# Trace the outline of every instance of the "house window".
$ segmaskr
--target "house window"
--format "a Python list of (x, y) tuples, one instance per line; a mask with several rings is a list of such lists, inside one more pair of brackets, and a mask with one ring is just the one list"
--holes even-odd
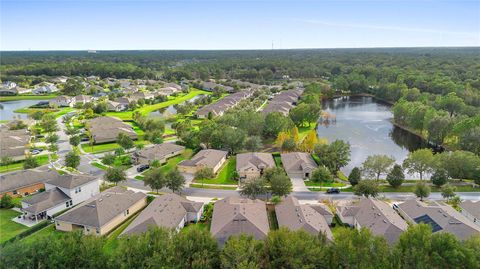
[(17, 195), (18, 194), (17, 190), (15, 190), (11, 193), (13, 193), (13, 195)]
[(72, 200), (69, 201), (70, 206), (74, 205), (73, 204)]
[(129, 214), (129, 209), (127, 209), (124, 214), (124, 216), (130, 215)]
[(60, 226), (60, 223), (58, 222), (55, 223), (57, 224), (55, 225)]
[(67, 201), (66, 203), (66, 207), (69, 207), (69, 202)]
[(96, 232), (98, 234), (100, 234), (100, 231), (97, 227)]

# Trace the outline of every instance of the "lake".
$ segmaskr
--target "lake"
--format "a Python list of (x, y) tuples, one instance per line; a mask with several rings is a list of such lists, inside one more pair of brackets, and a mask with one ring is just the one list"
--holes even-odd
[(371, 97), (357, 96), (359, 97), (343, 97), (324, 102), (322, 105), (324, 111), (330, 114), (332, 119), (329, 123), (320, 123), (317, 129), (318, 137), (327, 138), (329, 142), (339, 139), (349, 142), (351, 146), (351, 162), (341, 171), (348, 175), (353, 167), (360, 167), (368, 156), (378, 154), (384, 154), (393, 157), (400, 165), (410, 152), (420, 148), (424, 148), (428, 146), (426, 142), (417, 136), (393, 125), (390, 121), (393, 116), (389, 105), (377, 101)]
[[(149, 114), (149, 117), (155, 117), (168, 118), (176, 114), (177, 114), (177, 110), (175, 107), (175, 105), (170, 105), (170, 106), (154, 111)], [(199, 94), (188, 100), (183, 102), (179, 103), (179, 105), (183, 105), (186, 102), (193, 102), (203, 96), (205, 96), (203, 94)]]
[(0, 120), (26, 119), (27, 118), (27, 114), (21, 113), (15, 113), (14, 111), (18, 109), (29, 107), (43, 101), (49, 101), (47, 100), (17, 100), (15, 101), (4, 101), (0, 102), (1, 107), (0, 108)]

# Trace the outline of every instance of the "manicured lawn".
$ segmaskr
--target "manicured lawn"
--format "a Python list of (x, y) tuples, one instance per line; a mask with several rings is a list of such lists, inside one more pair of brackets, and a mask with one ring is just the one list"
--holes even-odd
[(185, 226), (184, 227), (182, 230), (184, 232), (194, 228), (195, 227), (199, 228), (203, 230), (210, 230), (210, 222), (208, 221), (206, 222), (204, 222), (190, 223)]
[(98, 168), (103, 170), (107, 170), (108, 168), (108, 167), (98, 162), (93, 162), (90, 164)]
[(61, 108), (61, 110), (55, 113), (55, 115), (57, 118), (66, 114), (70, 112), (75, 111), (75, 108), (68, 107), (66, 108)]
[(299, 138), (302, 139), (312, 130), (315, 129), (315, 123), (313, 123), (309, 126), (304, 127), (300, 127), (298, 128), (299, 132)]
[(213, 189), (231, 190), (236, 190), (236, 187), (224, 186), (219, 186), (203, 185), (200, 183), (194, 183), (190, 184), (190, 187), (195, 188)]
[[(0, 173), (1, 173), (18, 170), (22, 170), (24, 161), (18, 161), (20, 162), (16, 162), (7, 166), (0, 166)], [(47, 164), (49, 159), (48, 160), (48, 155), (44, 155), (36, 157), (37, 160), (40, 167), (41, 166)]]
[(99, 144), (91, 146), (92, 145), (86, 144), (81, 144), (81, 146), (84, 151), (88, 153), (98, 153), (102, 152), (113, 151), (121, 146), (116, 143), (106, 143), (104, 144)]
[(22, 241), (29, 242), (33, 242), (41, 238), (52, 236), (57, 237), (58, 237), (65, 233), (64, 232), (56, 230), (54, 225), (52, 224), (53, 225), (48, 225), (48, 226), (28, 236), (22, 239)]
[(0, 97), (0, 101), (6, 101), (25, 100), (45, 100), (52, 99), (56, 97), (56, 95), (18, 95), (14, 96), (2, 96)]
[(119, 226), (113, 231), (109, 234), (107, 236), (107, 241), (105, 245), (104, 244), (104, 249), (105, 251), (110, 253), (111, 252), (117, 247), (118, 243), (117, 238), (133, 221), (140, 213), (143, 210), (140, 210), (133, 215), (129, 217), (126, 221)]
[(136, 132), (139, 137), (143, 136), (144, 135), (144, 131), (134, 122), (125, 122), (128, 124), (132, 126), (134, 131)]
[(11, 219), (20, 215), (22, 214), (20, 213), (10, 209), (0, 209), (0, 243), (2, 243), (12, 238), (18, 234), (28, 229), (28, 227), (17, 223), (12, 221)]
[(280, 153), (274, 153), (272, 154), (275, 162), (276, 166), (281, 168), (283, 167), (281, 159), (281, 157)]
[[(186, 149), (182, 154), (172, 158), (168, 159), (167, 163), (166, 163), (160, 167), (161, 171), (165, 174), (166, 174), (175, 169), (178, 163), (186, 159), (188, 159), (193, 155), (193, 151), (190, 149)], [(142, 176), (136, 176), (135, 179), (142, 180), (144, 176), (149, 174), (151, 170), (152, 169), (149, 169), (142, 174)]]
[(233, 179), (233, 173), (235, 172), (236, 168), (236, 157), (232, 155), (226, 162), (220, 170), (220, 171), (216, 177), (216, 178), (212, 179), (200, 180), (196, 180), (193, 182), (201, 183), (214, 184), (218, 184), (235, 185), (239, 183), (237, 181)]
[(338, 182), (327, 183), (325, 182), (315, 182), (311, 181), (307, 180), (309, 181), (304, 181), (306, 186), (310, 186), (327, 187), (341, 187), (345, 186), (345, 184)]

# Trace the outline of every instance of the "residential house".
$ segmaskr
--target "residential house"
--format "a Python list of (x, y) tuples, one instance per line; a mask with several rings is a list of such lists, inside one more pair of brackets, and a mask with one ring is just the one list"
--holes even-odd
[(115, 99), (115, 102), (119, 103), (127, 107), (128, 108), (130, 104), (131, 103), (137, 100), (133, 99), (135, 98), (127, 97), (119, 97)]
[(162, 164), (166, 163), (169, 158), (182, 154), (185, 150), (184, 146), (177, 145), (173, 143), (161, 143), (163, 144), (152, 145), (154, 146), (144, 148), (133, 153), (132, 156), (132, 161), (136, 164), (151, 164), (154, 160), (158, 160)]
[(272, 98), (267, 105), (263, 110), (262, 113), (267, 114), (273, 112), (279, 112), (286, 116), (288, 116), (290, 110), (296, 105), (298, 100), (303, 92), (303, 88), (296, 88), (298, 89), (284, 91), (279, 93)]
[(93, 101), (93, 98), (91, 96), (85, 95), (78, 95), (74, 97), (74, 101), (76, 105), (78, 103), (85, 104)]
[(309, 205), (305, 204), (300, 204), (297, 199), (290, 195), (287, 197), (280, 203), (275, 206), (276, 215), (279, 227), (285, 227), (293, 231), (299, 230), (301, 229), (311, 234), (316, 235), (323, 233), (329, 241), (333, 241), (333, 236), (326, 218), (316, 210)]
[(241, 180), (247, 180), (260, 177), (266, 169), (272, 168), (276, 166), (273, 158), (270, 153), (251, 152), (249, 153), (245, 153), (237, 154), (236, 159), (236, 170), (239, 175)]
[(114, 187), (98, 194), (63, 214), (55, 218), (55, 226), (57, 230), (69, 232), (76, 230), (82, 230), (83, 234), (88, 235), (97, 235), (99, 236), (107, 234), (131, 216), (143, 208), (147, 205), (146, 194), (140, 192), (136, 192), (120, 187)]
[(211, 149), (206, 149), (200, 151), (194, 156), (189, 160), (184, 160), (177, 165), (178, 170), (181, 172), (193, 174), (200, 170), (204, 168), (211, 168), (215, 174), (227, 159), (228, 152), (226, 151)]
[(305, 179), (310, 177), (312, 173), (318, 166), (309, 153), (301, 152), (292, 152), (286, 153), (281, 154), (281, 158), (282, 164), (287, 174), (291, 178), (300, 178)]
[(126, 105), (122, 103), (120, 103), (113, 101), (108, 100), (107, 103), (107, 107), (108, 111), (113, 111), (118, 112), (128, 110), (128, 105)]
[(243, 234), (251, 236), (258, 240), (265, 239), (269, 231), (269, 225), (265, 201), (245, 199), (234, 197), (229, 197), (216, 202), (215, 201), (213, 212), (210, 230), (214, 238), (216, 238), (220, 245), (222, 245), (227, 241), (230, 236)]
[(59, 90), (55, 85), (51, 84), (46, 84), (48, 85), (40, 86), (38, 87), (33, 90), (32, 93), (38, 95), (46, 94), (50, 94), (56, 92), (60, 91)]
[(407, 222), (403, 219), (385, 202), (372, 198), (365, 198), (355, 205), (337, 207), (337, 214), (342, 222), (358, 229), (364, 227), (369, 228), (373, 235), (382, 236), (386, 239), (389, 244), (395, 243), (398, 239), (401, 233), (408, 228)]
[(399, 214), (408, 222), (412, 224), (416, 224), (423, 223), (431, 225), (433, 233), (440, 232), (448, 232), (454, 235), (461, 240), (465, 240), (476, 234), (480, 234), (480, 227), (475, 224), (470, 220), (459, 212), (447, 205), (438, 203), (427, 204), (421, 201), (412, 199), (402, 203), (395, 207)]
[(461, 213), (467, 218), (476, 224), (480, 226), (480, 201), (476, 201), (476, 202), (469, 200), (465, 200), (459, 205), (461, 209)]
[(27, 129), (11, 130), (7, 128), (0, 128), (0, 157), (9, 157), (15, 160), (20, 160), (25, 159), (25, 155), (27, 154), (31, 136)]
[(58, 76), (60, 77), (53, 78), (51, 81), (55, 83), (66, 83), (66, 82), (69, 78), (66, 76)]
[(53, 179), (45, 182), (45, 191), (26, 198), (22, 200), (22, 209), (25, 217), (35, 221), (53, 217), (53, 215), (66, 209), (74, 206), (90, 198), (99, 193), (99, 179), (95, 177), (86, 175), (58, 175)]
[(125, 123), (121, 120), (115, 117), (106, 116), (102, 116), (86, 121), (86, 127), (89, 131), (93, 139), (95, 144), (113, 142), (117, 140), (119, 134), (122, 133), (134, 140), (138, 138), (138, 136), (131, 125)]
[(199, 221), (203, 212), (204, 204), (200, 202), (194, 202), (186, 199), (176, 194), (171, 193), (159, 196), (152, 201), (135, 219), (132, 223), (128, 225), (121, 235), (128, 235), (144, 233), (153, 227), (161, 227), (170, 229), (174, 229), (178, 231), (186, 225), (187, 223)]
[(101, 93), (105, 92), (105, 89), (103, 87), (96, 85), (87, 85), (85, 89), (85, 92), (89, 94), (94, 94)]
[(52, 107), (73, 107), (75, 104), (76, 99), (73, 97), (67, 96), (61, 95), (63, 96), (58, 96), (55, 98), (49, 101), (49, 106)]
[(0, 89), (0, 95), (3, 96), (10, 96), (17, 95), (19, 93), (17, 89), (18, 88), (6, 88), (8, 87), (1, 86)]
[(177, 90), (177, 92), (182, 90), (182, 87), (179, 85), (175, 83), (164, 83), (163, 87), (168, 88), (173, 88)]
[(147, 100), (151, 100), (155, 98), (154, 94), (153, 94), (149, 92), (141, 91), (139, 91), (134, 93), (130, 96), (136, 100), (142, 99)]
[(36, 169), (22, 170), (0, 175), (0, 197), (6, 194), (12, 197), (20, 197), (29, 195), (37, 192), (45, 187), (45, 182), (57, 178), (57, 172), (52, 170), (43, 170), (40, 168)]
[(328, 206), (327, 206), (323, 204), (310, 204), (309, 206), (323, 216), (329, 225), (331, 225), (333, 221), (334, 214), (333, 213)]
[(244, 90), (227, 96), (214, 103), (205, 106), (199, 109), (195, 114), (197, 118), (209, 118), (209, 116), (215, 117), (218, 116), (222, 116), (227, 110), (232, 108), (237, 105), (241, 101), (249, 97), (253, 94), (253, 90)]
[(164, 96), (169, 96), (174, 94), (178, 92), (179, 92), (179, 90), (173, 87), (163, 87), (155, 91), (154, 95), (157, 96), (163, 95)]
[(204, 82), (201, 84), (201, 88), (206, 91), (214, 91), (215, 89), (219, 89), (223, 91), (228, 93), (232, 93), (234, 92), (234, 88), (232, 87), (219, 84), (212, 82), (208, 81), (210, 82)]

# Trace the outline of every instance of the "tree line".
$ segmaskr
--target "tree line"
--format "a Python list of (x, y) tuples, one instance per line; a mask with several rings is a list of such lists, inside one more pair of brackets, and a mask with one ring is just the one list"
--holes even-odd
[(182, 268), (260, 268), (413, 268), (417, 269), (430, 268), (480, 268), (480, 237), (476, 236), (464, 241), (460, 241), (450, 233), (432, 233), (430, 226), (423, 224), (409, 227), (392, 246), (382, 237), (374, 236), (366, 227), (360, 230), (345, 228), (336, 228), (334, 241), (330, 243), (322, 233), (317, 236), (301, 231), (291, 231), (284, 228), (270, 231), (265, 240), (257, 240), (245, 235), (231, 237), (221, 248), (208, 230), (196, 227), (189, 227), (179, 232), (156, 228), (140, 235), (118, 237), (114, 239), (106, 237), (84, 236), (80, 232), (58, 233), (36, 237), (34, 241), (27, 238), (7, 244), (0, 249), (0, 268)]

